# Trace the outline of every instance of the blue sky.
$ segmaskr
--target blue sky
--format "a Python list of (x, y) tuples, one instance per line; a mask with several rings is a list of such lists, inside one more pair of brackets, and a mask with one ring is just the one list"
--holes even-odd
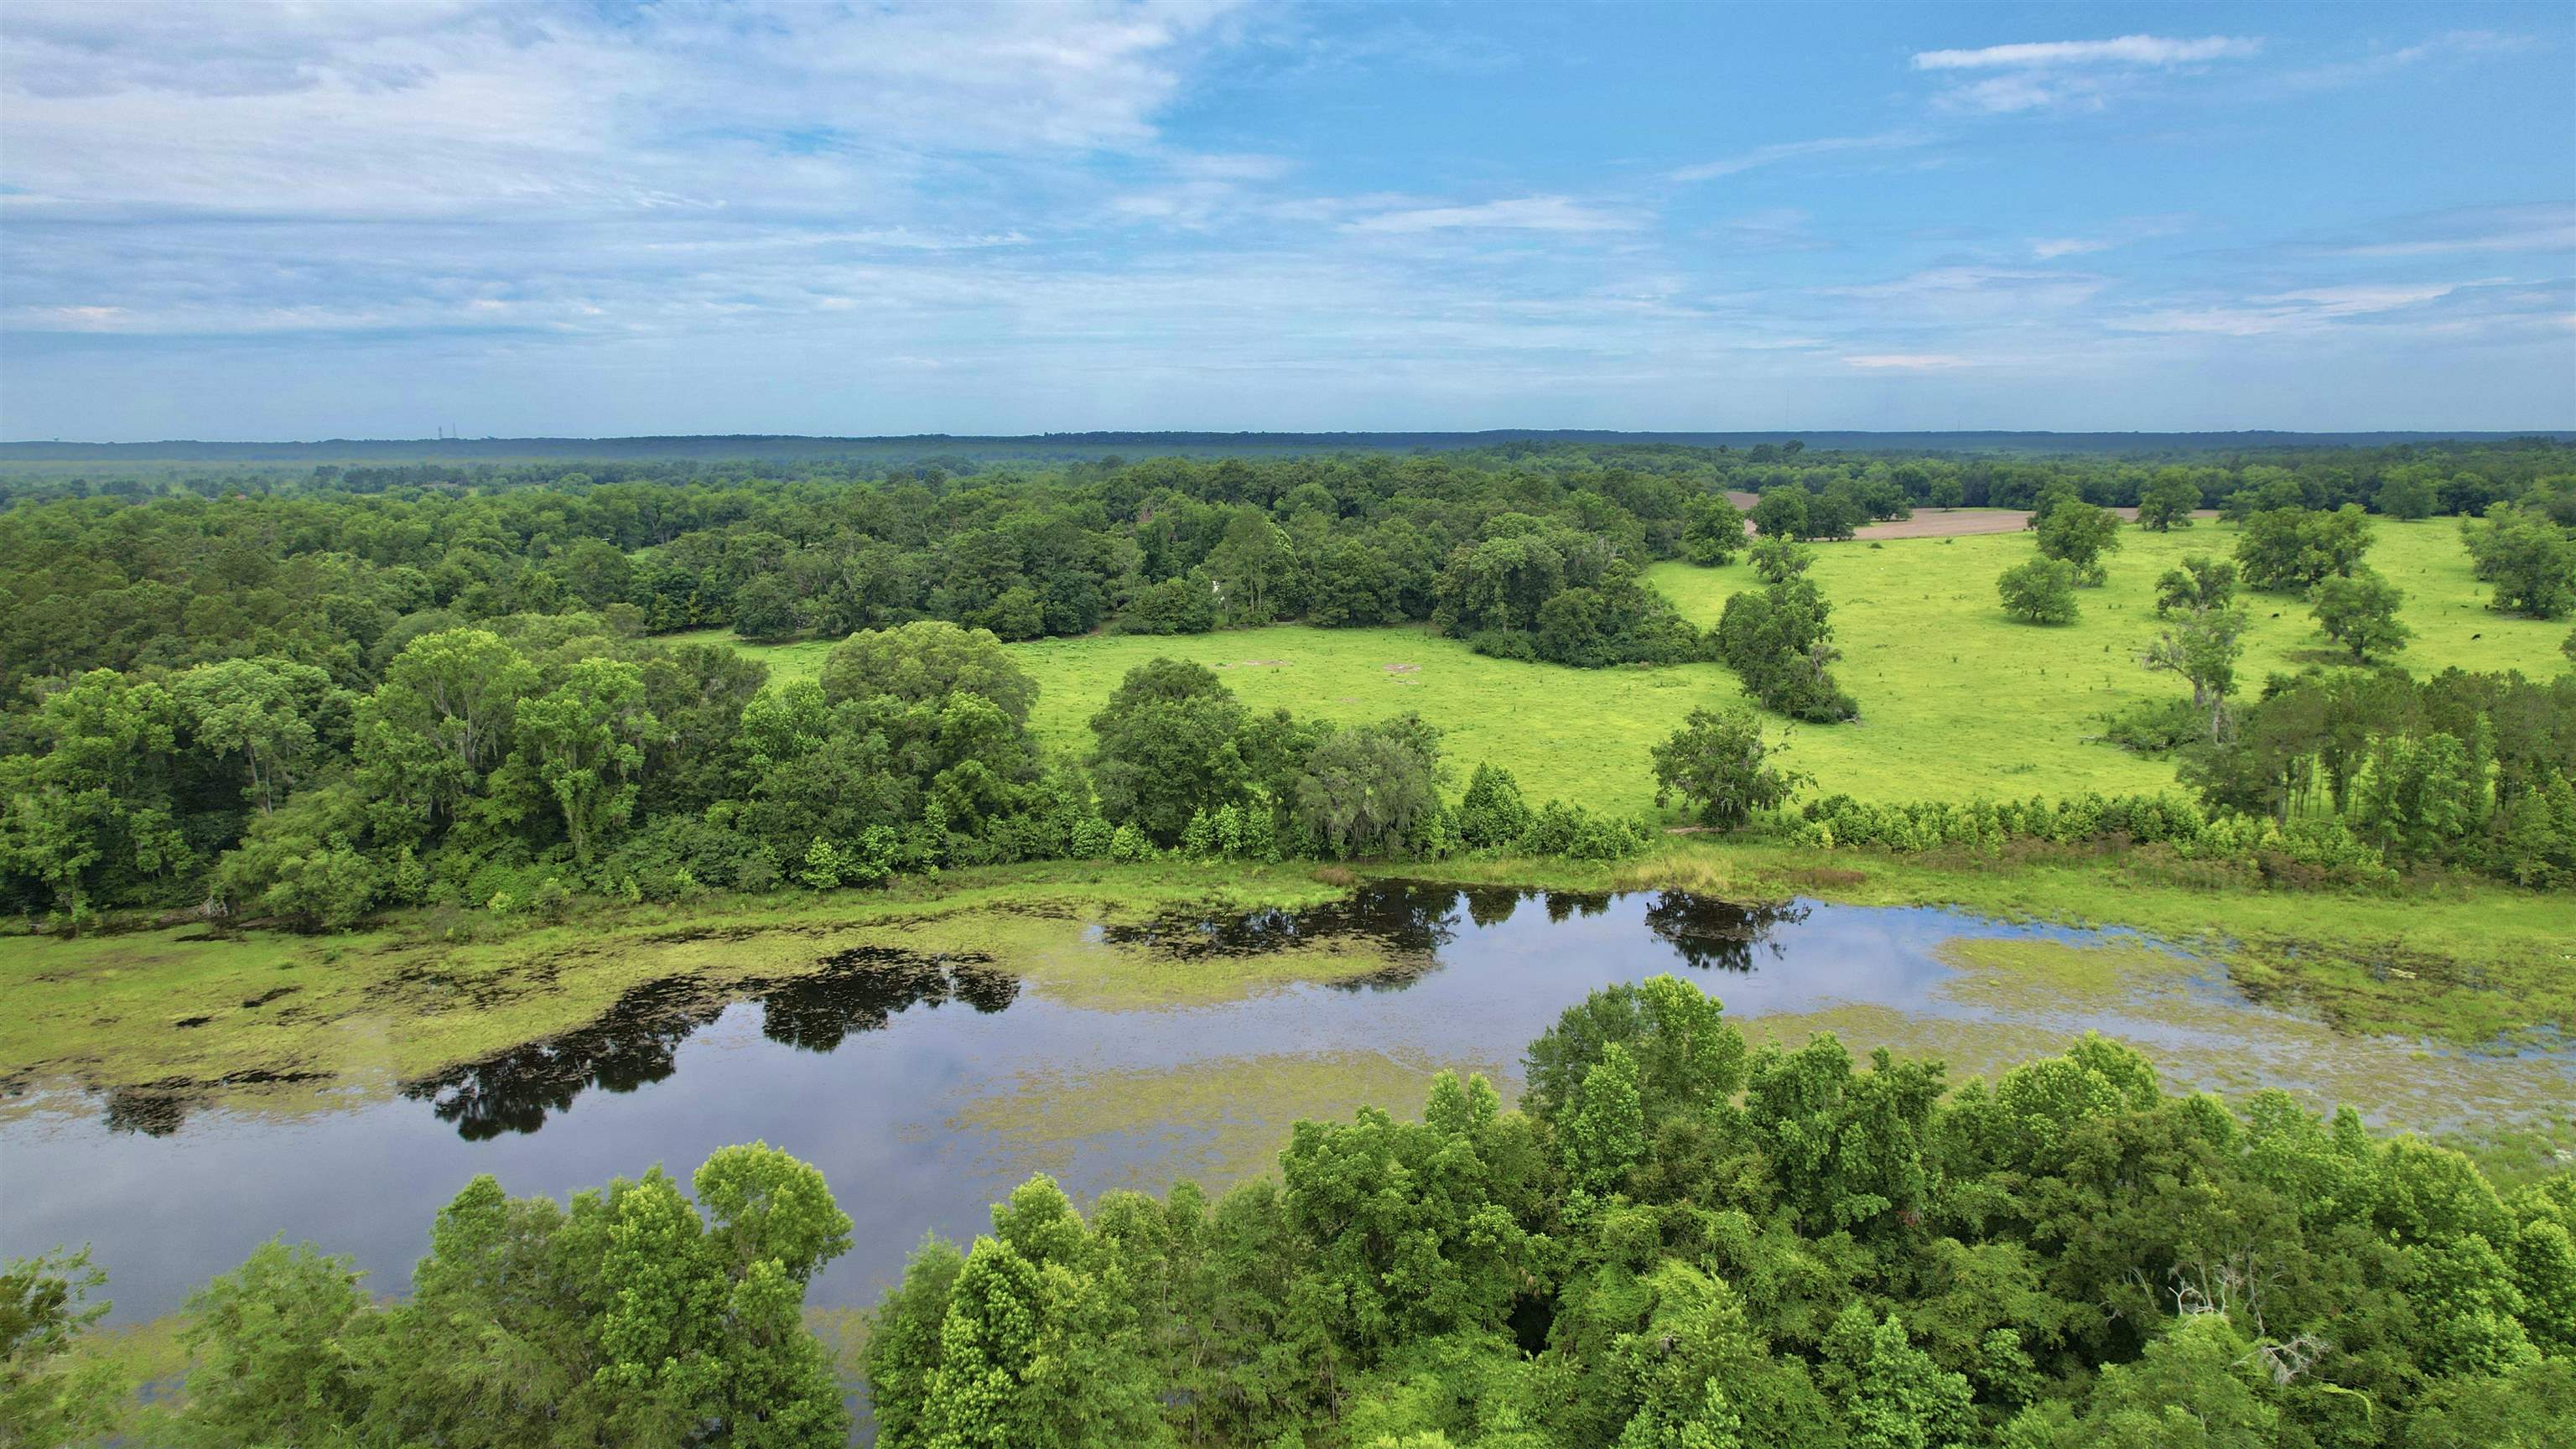
[(1239, 0), (720, 4), (427, 0), (371, 5), (15, 0), (0, 15), (0, 437), (101, 439), (760, 432), (1021, 432), (1101, 428), (2461, 428), (2576, 427), (2576, 6), (2555, 5), (1271, 5)]

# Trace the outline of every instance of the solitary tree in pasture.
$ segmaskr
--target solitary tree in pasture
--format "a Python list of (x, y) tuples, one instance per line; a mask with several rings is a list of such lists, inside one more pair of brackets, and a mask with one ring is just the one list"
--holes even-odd
[(2175, 673), (2191, 685), (2195, 706), (2209, 716), (2211, 739), (2223, 737), (2226, 699), (2233, 690), (2235, 668), (2243, 650), (2243, 634), (2250, 620), (2244, 608), (2232, 605), (2216, 608), (2196, 609), (2179, 617), (2150, 644), (2141, 661), (2151, 671)]
[(2474, 562), (2475, 575), (2494, 584), (2494, 610), (2541, 619), (2555, 618), (2576, 606), (2576, 539), (2546, 514), (2500, 502), (2490, 508), (2484, 520), (2463, 519), (2462, 536)]
[(1762, 493), (1751, 514), (1752, 521), (1763, 537), (1786, 539), (1808, 536), (1811, 495), (1801, 487), (1775, 487)]
[(2305, 592), (2326, 576), (2349, 574), (2359, 566), (2372, 538), (2364, 513), (2358, 505), (2348, 505), (2330, 513), (2295, 507), (2258, 510), (2245, 520), (2238, 542), (2237, 557), (2245, 586), (2256, 590)]
[(1754, 542), (1748, 558), (1756, 574), (1764, 583), (1776, 585), (1803, 574), (1811, 567), (1814, 559), (1813, 550), (1786, 537), (1765, 534)]
[(2073, 565), (2079, 584), (2099, 586), (2107, 581), (2107, 572), (2102, 562), (2103, 556), (2120, 548), (2119, 519), (2114, 513), (2079, 500), (2058, 502), (2038, 528), (2038, 549), (2044, 557), (2062, 560)]
[(2074, 622), (2078, 615), (2075, 566), (2064, 560), (2042, 557), (2007, 570), (1998, 578), (1998, 589), (2005, 611), (2036, 624), (2061, 624)]
[(2165, 572), (2157, 581), (2156, 613), (2161, 616), (2198, 609), (2223, 607), (2233, 600), (2239, 573), (2235, 564), (2201, 555), (2189, 556), (2178, 566)]
[(2313, 613), (2323, 634), (2348, 648), (2357, 662), (2367, 663), (2373, 655), (2401, 650), (2414, 632), (2397, 617), (2404, 596), (2399, 589), (2374, 571), (2363, 567), (2350, 576), (2329, 577), (2318, 584), (2312, 594)]

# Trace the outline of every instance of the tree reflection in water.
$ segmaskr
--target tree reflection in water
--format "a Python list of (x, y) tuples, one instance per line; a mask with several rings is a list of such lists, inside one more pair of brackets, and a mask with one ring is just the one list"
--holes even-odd
[(1182, 959), (1262, 954), (1320, 940), (1354, 937), (1376, 943), (1392, 955), (1428, 957), (1455, 939), (1461, 893), (1452, 887), (1403, 882), (1374, 882), (1355, 889), (1347, 898), (1303, 909), (1269, 908), (1229, 914), (1183, 911), (1167, 913), (1140, 924), (1105, 926), (1101, 936), (1113, 944), (1145, 946)]
[[(979, 1012), (1001, 1012), (1017, 998), (1019, 979), (979, 958), (930, 956), (873, 946), (845, 952), (811, 975), (719, 993), (679, 979), (637, 987), (590, 1025), (406, 1086), (469, 1140), (536, 1131), (586, 1091), (627, 1092), (672, 1075), (680, 1044), (716, 1020), (735, 999), (758, 1000), (766, 1038), (801, 1050), (829, 1053), (854, 1035), (882, 1029), (904, 1010), (959, 1001)], [(1239, 913), (1173, 912), (1136, 924), (1104, 926), (1103, 939), (1181, 958), (1252, 955), (1333, 939), (1357, 938), (1383, 949), (1392, 962), (1385, 970), (1331, 984), (1341, 990), (1403, 990), (1432, 969), (1463, 926), (1498, 927), (1534, 898), (1552, 923), (1607, 914), (1617, 898), (1607, 894), (1376, 882), (1343, 899), (1303, 910), (1267, 909)], [(1806, 918), (1804, 905), (1744, 905), (1679, 891), (1652, 896), (1643, 915), (1649, 931), (1695, 968), (1747, 972), (1776, 927)], [(178, 1125), (181, 1107), (174, 1098), (122, 1096), (110, 1102), (110, 1120), (121, 1130), (166, 1134)]]
[[(679, 1044), (717, 1019), (736, 997), (674, 979), (634, 988), (595, 1023), (409, 1084), (405, 1095), (432, 1102), (433, 1112), (470, 1141), (534, 1131), (588, 1090), (629, 1092), (672, 1075)], [(878, 1030), (907, 1007), (961, 1000), (979, 1012), (999, 1012), (1015, 999), (1019, 982), (980, 959), (931, 957), (885, 948), (863, 948), (839, 954), (814, 974), (775, 984), (753, 983), (746, 993), (762, 1005), (764, 1036), (807, 1051), (829, 1052), (854, 1033)]]
[(1798, 903), (1744, 905), (1686, 892), (1669, 890), (1659, 893), (1647, 910), (1645, 922), (1652, 933), (1678, 951), (1686, 963), (1696, 968), (1748, 972), (1754, 969), (1753, 949), (1765, 945), (1775, 959), (1782, 954), (1782, 947), (1772, 936), (1777, 927), (1806, 920), (1810, 908)]

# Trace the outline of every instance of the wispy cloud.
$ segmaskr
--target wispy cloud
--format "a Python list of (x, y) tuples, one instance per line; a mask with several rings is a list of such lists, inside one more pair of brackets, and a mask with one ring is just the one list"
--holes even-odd
[(2551, 202), (2517, 206), (2473, 208), (2402, 220), (2389, 226), (2390, 235), (2346, 239), (2326, 244), (2321, 250), (2350, 257), (2396, 258), (2464, 253), (2576, 253), (2576, 203)]
[(2106, 286), (2106, 279), (2077, 272), (1968, 265), (1932, 267), (1883, 282), (1824, 286), (1814, 289), (1817, 295), (1868, 301), (1883, 309), (1939, 320), (1958, 321), (1984, 318), (2053, 316), (2091, 300)]
[(2099, 108), (2131, 85), (2136, 73), (2201, 67), (2211, 62), (2248, 59), (2260, 53), (2263, 43), (2259, 38), (2223, 36), (2192, 38), (2132, 35), (2103, 40), (2033, 42), (1917, 52), (1911, 61), (1918, 71), (1980, 77), (1962, 80), (1940, 93), (1939, 102), (1952, 108), (2001, 113), (2065, 106)]
[(2035, 238), (2028, 244), (2034, 260), (2047, 261), (2102, 252), (2143, 240), (2173, 234), (2184, 229), (2188, 222), (2182, 217), (2150, 217), (2125, 220), (2089, 235)]
[(1923, 133), (1907, 129), (1872, 134), (1830, 137), (1764, 145), (1727, 157), (1683, 167), (1668, 173), (1670, 180), (1685, 182), (1705, 181), (1790, 161), (1849, 153), (1894, 150), (1922, 146), (1930, 139)]
[(2314, 331), (2346, 320), (2407, 312), (2476, 289), (2510, 284), (2510, 278), (2483, 278), (2453, 282), (2324, 285), (2246, 297), (2241, 303), (2200, 307), (2158, 309), (2110, 323), (2117, 329), (2146, 332), (2193, 333), (2243, 337)]
[(1846, 354), (1841, 359), (1846, 366), (1863, 370), (1934, 371), (1953, 369), (1972, 365), (1968, 358), (1952, 354), (1934, 353), (1876, 353), (1872, 354)]
[(2192, 39), (2131, 35), (2106, 40), (2017, 43), (1970, 49), (1944, 49), (1916, 53), (1911, 59), (1915, 69), (1939, 71), (2004, 69), (2043, 70), (2082, 66), (2173, 66), (2252, 57), (2262, 49), (2260, 38), (2214, 36)]
[(2527, 49), (2531, 44), (2530, 38), (2491, 31), (2453, 31), (2404, 47), (2376, 50), (2356, 58), (2333, 60), (2288, 71), (2279, 78), (2281, 85), (2293, 91), (2329, 90), (2379, 80), (2395, 73), (2426, 62), (2464, 59), (2505, 54)]
[(1764, 251), (1821, 250), (1833, 245), (1811, 231), (1812, 214), (1801, 208), (1782, 207), (1768, 209), (1732, 218), (1719, 224), (1716, 233), (1739, 248)]
[(1543, 195), (1464, 205), (1421, 206), (1388, 210), (1344, 222), (1342, 230), (1358, 233), (1407, 234), (1456, 229), (1517, 230), (1565, 233), (1596, 233), (1634, 230), (1643, 224), (1643, 218), (1633, 213), (1608, 211), (1561, 196)]

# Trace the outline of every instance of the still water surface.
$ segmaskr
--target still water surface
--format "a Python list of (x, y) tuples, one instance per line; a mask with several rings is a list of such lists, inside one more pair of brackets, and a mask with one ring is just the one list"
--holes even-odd
[[(1737, 1017), (1810, 1014), (1848, 1006), (1885, 1008), (1941, 1034), (2012, 1016), (2010, 1008), (1944, 991), (1959, 974), (1935, 949), (1960, 936), (2104, 941), (2094, 933), (2000, 923), (1935, 909), (1745, 908), (1673, 892), (1596, 897), (1390, 884), (1322, 909), (1094, 930), (1094, 937), (1167, 954), (1255, 951), (1323, 936), (1358, 936), (1398, 965), (1353, 983), (1297, 984), (1236, 1000), (1150, 1009), (1105, 1009), (1054, 999), (993, 964), (928, 959), (889, 949), (846, 953), (823, 972), (728, 1004), (701, 1002), (677, 986), (640, 988), (595, 1026), (388, 1094), (348, 1094), (297, 1110), (190, 1109), (180, 1101), (57, 1095), (0, 1124), (0, 1255), (88, 1242), (110, 1274), (117, 1321), (160, 1315), (274, 1234), (354, 1257), (379, 1291), (399, 1290), (425, 1244), (430, 1214), (477, 1173), (493, 1173), (510, 1193), (562, 1195), (661, 1163), (684, 1176), (718, 1146), (761, 1139), (819, 1165), (856, 1225), (854, 1249), (818, 1278), (808, 1301), (829, 1308), (871, 1304), (926, 1231), (962, 1238), (987, 1225), (986, 1205), (1036, 1166), (1058, 1171), (1073, 1192), (1166, 1184), (1174, 1169), (1207, 1163), (1205, 1136), (1258, 1131), (1245, 1162), (1276, 1149), (1277, 1121), (1209, 1120), (1175, 1130), (1073, 1130), (1035, 1153), (1053, 1108), (1028, 1082), (1232, 1077), (1240, 1061), (1385, 1059), (1511, 1070), (1527, 1043), (1591, 988), (1670, 971), (1693, 976)], [(2207, 1035), (2207, 1027), (2147, 1016), (2113, 1024), (2134, 1040)], [(2255, 1019), (2213, 976), (2192, 989)]]

